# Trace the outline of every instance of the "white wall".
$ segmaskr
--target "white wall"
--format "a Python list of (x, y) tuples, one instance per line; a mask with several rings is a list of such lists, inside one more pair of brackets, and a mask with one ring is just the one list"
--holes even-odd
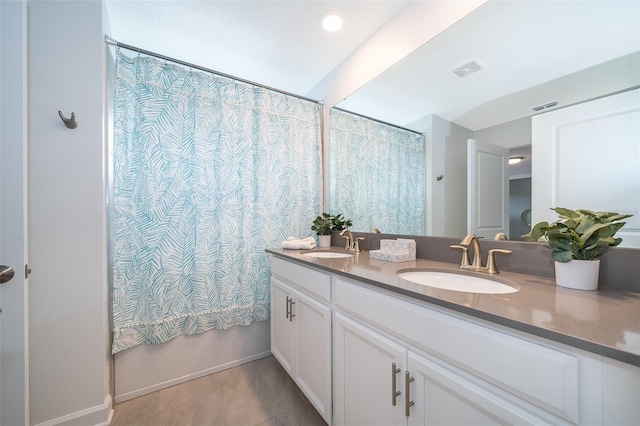
[[(475, 132), (436, 116), (432, 115), (422, 120), (426, 128), (426, 160), (427, 170), (426, 174), (427, 208), (427, 236), (463, 236), (467, 233), (466, 226), (467, 203), (466, 196), (467, 154), (467, 139), (472, 138), (488, 143), (509, 148), (521, 147), (531, 144), (531, 116), (475, 131)], [(437, 176), (446, 175), (441, 181), (437, 181)]]
[(516, 148), (531, 145), (531, 117), (526, 117), (515, 120), (478, 130), (474, 131), (473, 138), (483, 142), (510, 148)]
[[(432, 115), (425, 134), (426, 148), (426, 205), (427, 235), (434, 236), (464, 236), (466, 232), (466, 206), (467, 140), (473, 136), (473, 132), (456, 124)], [(439, 175), (444, 175), (443, 179), (437, 181)]]
[[(104, 168), (105, 149), (103, 124), (105, 97), (105, 52), (102, 25), (103, 6), (100, 1), (31, 0), (28, 4), (29, 128), (29, 228), (30, 265), (33, 270), (30, 281), (30, 424), (96, 424), (108, 422), (112, 402), (108, 393), (108, 370), (106, 222)], [(58, 116), (58, 109), (68, 116), (74, 111), (79, 125), (75, 130), (66, 129)]]

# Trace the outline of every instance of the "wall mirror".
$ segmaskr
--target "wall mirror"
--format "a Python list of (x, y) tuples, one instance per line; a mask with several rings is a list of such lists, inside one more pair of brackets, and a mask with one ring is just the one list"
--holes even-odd
[[(530, 185), (536, 185), (536, 177), (530, 173), (531, 116), (640, 86), (640, 3), (624, 1), (511, 2), (489, 1), (339, 103), (339, 108), (423, 133), (426, 137), (426, 160), (425, 235), (460, 237), (466, 233), (466, 140), (475, 138), (511, 149), (511, 156), (524, 156), (524, 161), (510, 172), (517, 178), (530, 178)], [(520, 197), (515, 203), (522, 211), (527, 202)], [(448, 132), (437, 145), (439, 133), (444, 127)], [(443, 226), (439, 222), (444, 216), (451, 222)], [(395, 233), (395, 229), (380, 229), (386, 233)], [(354, 225), (353, 230), (369, 232)], [(443, 174), (441, 182), (435, 179)]]

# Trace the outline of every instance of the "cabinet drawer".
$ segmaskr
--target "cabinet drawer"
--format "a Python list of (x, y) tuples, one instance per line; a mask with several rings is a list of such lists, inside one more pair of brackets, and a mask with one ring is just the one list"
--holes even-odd
[(361, 285), (337, 279), (334, 288), (334, 301), (338, 309), (370, 323), (408, 343), (459, 366), (483, 380), (493, 384), (520, 398), (572, 422), (578, 422), (578, 361), (575, 356), (493, 329), (483, 326), (461, 317), (443, 313), (430, 308), (424, 304), (414, 303), (399, 299), (392, 295), (367, 288)]
[(307, 267), (272, 256), (271, 261), (271, 273), (275, 276), (289, 284), (322, 301), (331, 302), (331, 284), (330, 275), (311, 268)]

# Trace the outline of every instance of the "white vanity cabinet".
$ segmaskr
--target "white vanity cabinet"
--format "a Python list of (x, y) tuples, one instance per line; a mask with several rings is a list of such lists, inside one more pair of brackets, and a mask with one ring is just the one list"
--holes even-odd
[(332, 413), (331, 378), (331, 338), (330, 275), (273, 257), (271, 263), (272, 276), (271, 281), (271, 352), (280, 363), (327, 422), (331, 424)]
[(578, 360), (576, 356), (504, 333), (370, 289), (355, 283), (336, 278), (334, 285), (334, 423), (338, 425), (383, 425), (538, 424), (578, 424)]
[(640, 368), (572, 347), (428, 303), (339, 274), (272, 257), (271, 344), (273, 353), (328, 423), (338, 425), (434, 425), (553, 424), (640, 425)]

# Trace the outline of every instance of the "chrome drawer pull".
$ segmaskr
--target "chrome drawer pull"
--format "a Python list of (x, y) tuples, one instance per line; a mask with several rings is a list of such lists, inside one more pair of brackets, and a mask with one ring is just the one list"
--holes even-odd
[(290, 308), (291, 310), (290, 304), (291, 298), (290, 300), (289, 296), (286, 296), (286, 319), (290, 319), (289, 318), (291, 314)]
[(414, 405), (414, 401), (410, 401), (410, 382), (414, 382), (414, 378), (409, 376), (411, 375), (410, 374), (407, 370), (405, 373), (405, 416), (408, 417), (410, 416), (410, 407)]
[(399, 368), (397, 368), (396, 363), (392, 363), (392, 405), (396, 407), (396, 402), (397, 398), (401, 393), (401, 392), (397, 390), (397, 386), (396, 375), (402, 370)]
[(289, 311), (289, 317), (290, 323), (293, 319), (294, 316), (295, 318), (295, 314), (293, 312), (293, 306), (295, 303), (293, 300), (293, 298), (290, 298), (289, 301), (290, 306)]

